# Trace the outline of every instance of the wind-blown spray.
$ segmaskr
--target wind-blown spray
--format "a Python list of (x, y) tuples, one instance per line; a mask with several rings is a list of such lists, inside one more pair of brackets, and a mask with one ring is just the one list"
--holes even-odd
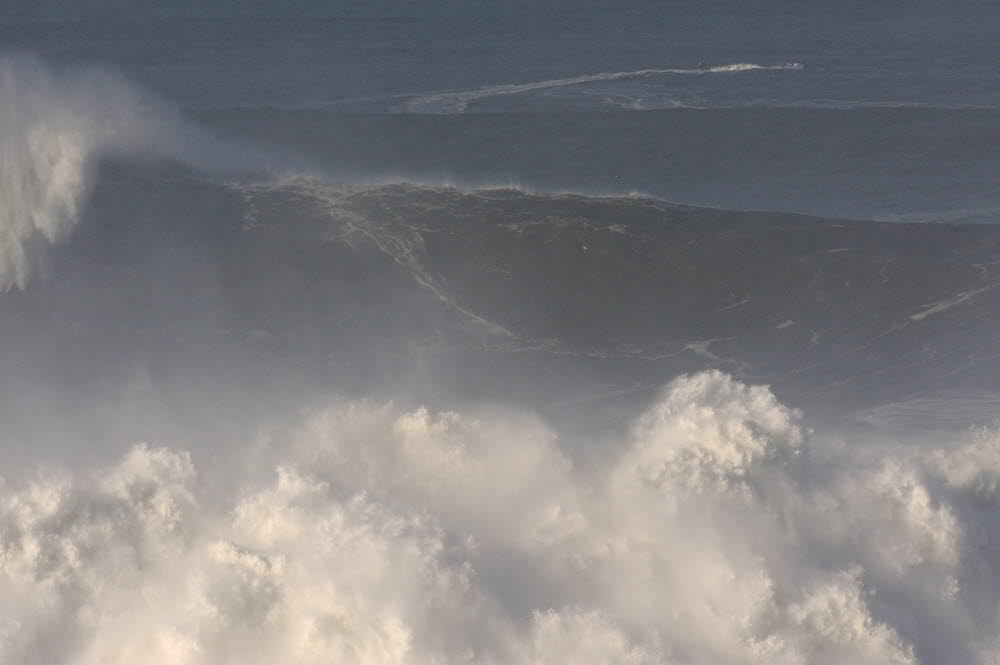
[(235, 150), (184, 123), (178, 112), (164, 101), (130, 84), (117, 73), (97, 67), (55, 69), (33, 57), (20, 55), (0, 57), (0, 291), (25, 287), (45, 266), (46, 247), (67, 240), (81, 217), (96, 177), (96, 171), (103, 158), (125, 156), (172, 160), (207, 168), (243, 167), (247, 162), (233, 158)]

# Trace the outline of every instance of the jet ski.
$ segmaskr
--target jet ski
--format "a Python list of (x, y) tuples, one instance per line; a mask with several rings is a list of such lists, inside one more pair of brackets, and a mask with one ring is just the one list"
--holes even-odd
[(783, 68), (793, 70), (802, 70), (806, 68), (806, 64), (801, 62), (795, 61), (789, 61), (783, 64)]

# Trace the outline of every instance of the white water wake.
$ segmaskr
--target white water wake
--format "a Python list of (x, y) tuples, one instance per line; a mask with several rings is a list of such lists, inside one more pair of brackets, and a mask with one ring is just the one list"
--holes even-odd
[(590, 83), (634, 79), (660, 75), (701, 75), (734, 73), (758, 70), (782, 70), (784, 66), (769, 66), (750, 63), (734, 63), (720, 66), (697, 68), (655, 68), (624, 72), (601, 73), (558, 79), (517, 84), (506, 84), (461, 91), (448, 91), (413, 97), (405, 102), (404, 107), (407, 112), (422, 113), (451, 114), (464, 112), (469, 104), (476, 100), (505, 95), (511, 95), (545, 89), (572, 86)]
[(676, 379), (600, 465), (575, 464), (545, 425), (527, 414), (407, 411), (365, 403), (336, 404), (312, 414), (291, 430), (272, 434), (245, 452), (272, 470), (267, 479), (230, 465), (243, 479), (229, 498), (214, 497), (187, 453), (139, 445), (112, 468), (0, 482), (0, 662), (164, 665), (520, 663), (842, 665), (939, 663), (987, 665), (998, 652), (1000, 579), (995, 536), (1000, 502), (1000, 435), (988, 429), (957, 445), (931, 450), (911, 446), (822, 440), (801, 427), (800, 414), (780, 404), (766, 388), (744, 385), (717, 371)]

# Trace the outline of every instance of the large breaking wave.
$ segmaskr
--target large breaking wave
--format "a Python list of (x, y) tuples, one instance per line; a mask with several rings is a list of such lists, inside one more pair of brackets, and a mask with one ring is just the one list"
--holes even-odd
[(718, 371), (677, 378), (598, 462), (573, 457), (579, 442), (562, 441), (536, 417), (512, 411), (436, 412), (368, 402), (340, 402), (311, 411), (294, 426), (272, 431), (248, 446), (237, 489), (220, 497), (211, 475), (200, 476), (188, 452), (143, 444), (109, 467), (7, 479), (0, 492), (0, 661), (12, 663), (586, 663), (988, 663), (997, 650), (997, 517), (1000, 435), (989, 429), (933, 450), (909, 444), (846, 443), (813, 433), (764, 387), (745, 385)]
[[(685, 208), (651, 200), (400, 185), (341, 187), (313, 177), (227, 184), (183, 168), (166, 178), (147, 169), (150, 157), (204, 169), (261, 164), (184, 123), (170, 108), (105, 71), (54, 71), (28, 58), (1, 61), (0, 289), (23, 288), (42, 270), (50, 245), (73, 239), (59, 283), (4, 296), (0, 321), (2, 443), (37, 440), (53, 421), (68, 439), (53, 445), (84, 459), (105, 456), (122, 441), (94, 445), (90, 417), (148, 438), (115, 461), (0, 472), (0, 662), (25, 664), (490, 663), (989, 664), (1000, 650), (997, 599), (1000, 595), (1000, 432), (992, 426), (926, 441), (820, 431), (755, 377), (768, 376), (816, 404), (836, 391), (885, 397), (930, 375), (991, 380), (996, 344), (989, 337), (997, 295), (996, 233), (986, 228), (863, 224)], [(646, 401), (638, 416), (593, 429), (594, 413), (624, 393)], [(454, 373), (431, 407), (410, 408), (421, 381), (436, 387)], [(97, 218), (86, 238), (70, 238), (87, 215)], [(641, 397), (682, 371), (651, 399)], [(357, 394), (397, 395), (396, 403)]]

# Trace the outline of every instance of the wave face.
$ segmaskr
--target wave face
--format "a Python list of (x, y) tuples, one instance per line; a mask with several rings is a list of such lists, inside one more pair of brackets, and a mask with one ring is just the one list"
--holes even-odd
[[(108, 166), (81, 224), (85, 231), (59, 252), (52, 283), (4, 302), (0, 341), (12, 357), (38, 358), (30, 377), (44, 371), (68, 402), (96, 376), (123, 378), (134, 372), (216, 384), (228, 394), (247, 381), (264, 386), (288, 383), (269, 400), (314, 387), (362, 391), (395, 384), (417, 390), (432, 385), (538, 407), (620, 390), (643, 394), (679, 373), (715, 368), (773, 386), (784, 399), (834, 412), (959, 390), (991, 392), (1000, 350), (991, 329), (1000, 294), (1000, 278), (994, 258), (1000, 234), (995, 226), (845, 222), (771, 213), (742, 213), (689, 208), (638, 197), (629, 199), (535, 194), (508, 189), (472, 190), (398, 184), (343, 187), (315, 178), (218, 183), (189, 171), (161, 170), (133, 162)], [(14, 405), (25, 391), (9, 386), (5, 393)], [(51, 326), (52, 310), (61, 312), (59, 326)]]
[(6, 484), (0, 491), (1, 654), (5, 662), (290, 663), (704, 663), (987, 663), (998, 647), (995, 605), (1000, 583), (995, 570), (1000, 437), (994, 429), (931, 450), (895, 445), (834, 445), (803, 430), (800, 414), (780, 404), (766, 388), (745, 385), (718, 371), (673, 380), (616, 444), (611, 458), (597, 467), (572, 463), (567, 445), (536, 419), (520, 413), (404, 411), (390, 405), (342, 402), (317, 409), (245, 453), (267, 473), (230, 495), (215, 497), (185, 451), (139, 445), (112, 466)]

